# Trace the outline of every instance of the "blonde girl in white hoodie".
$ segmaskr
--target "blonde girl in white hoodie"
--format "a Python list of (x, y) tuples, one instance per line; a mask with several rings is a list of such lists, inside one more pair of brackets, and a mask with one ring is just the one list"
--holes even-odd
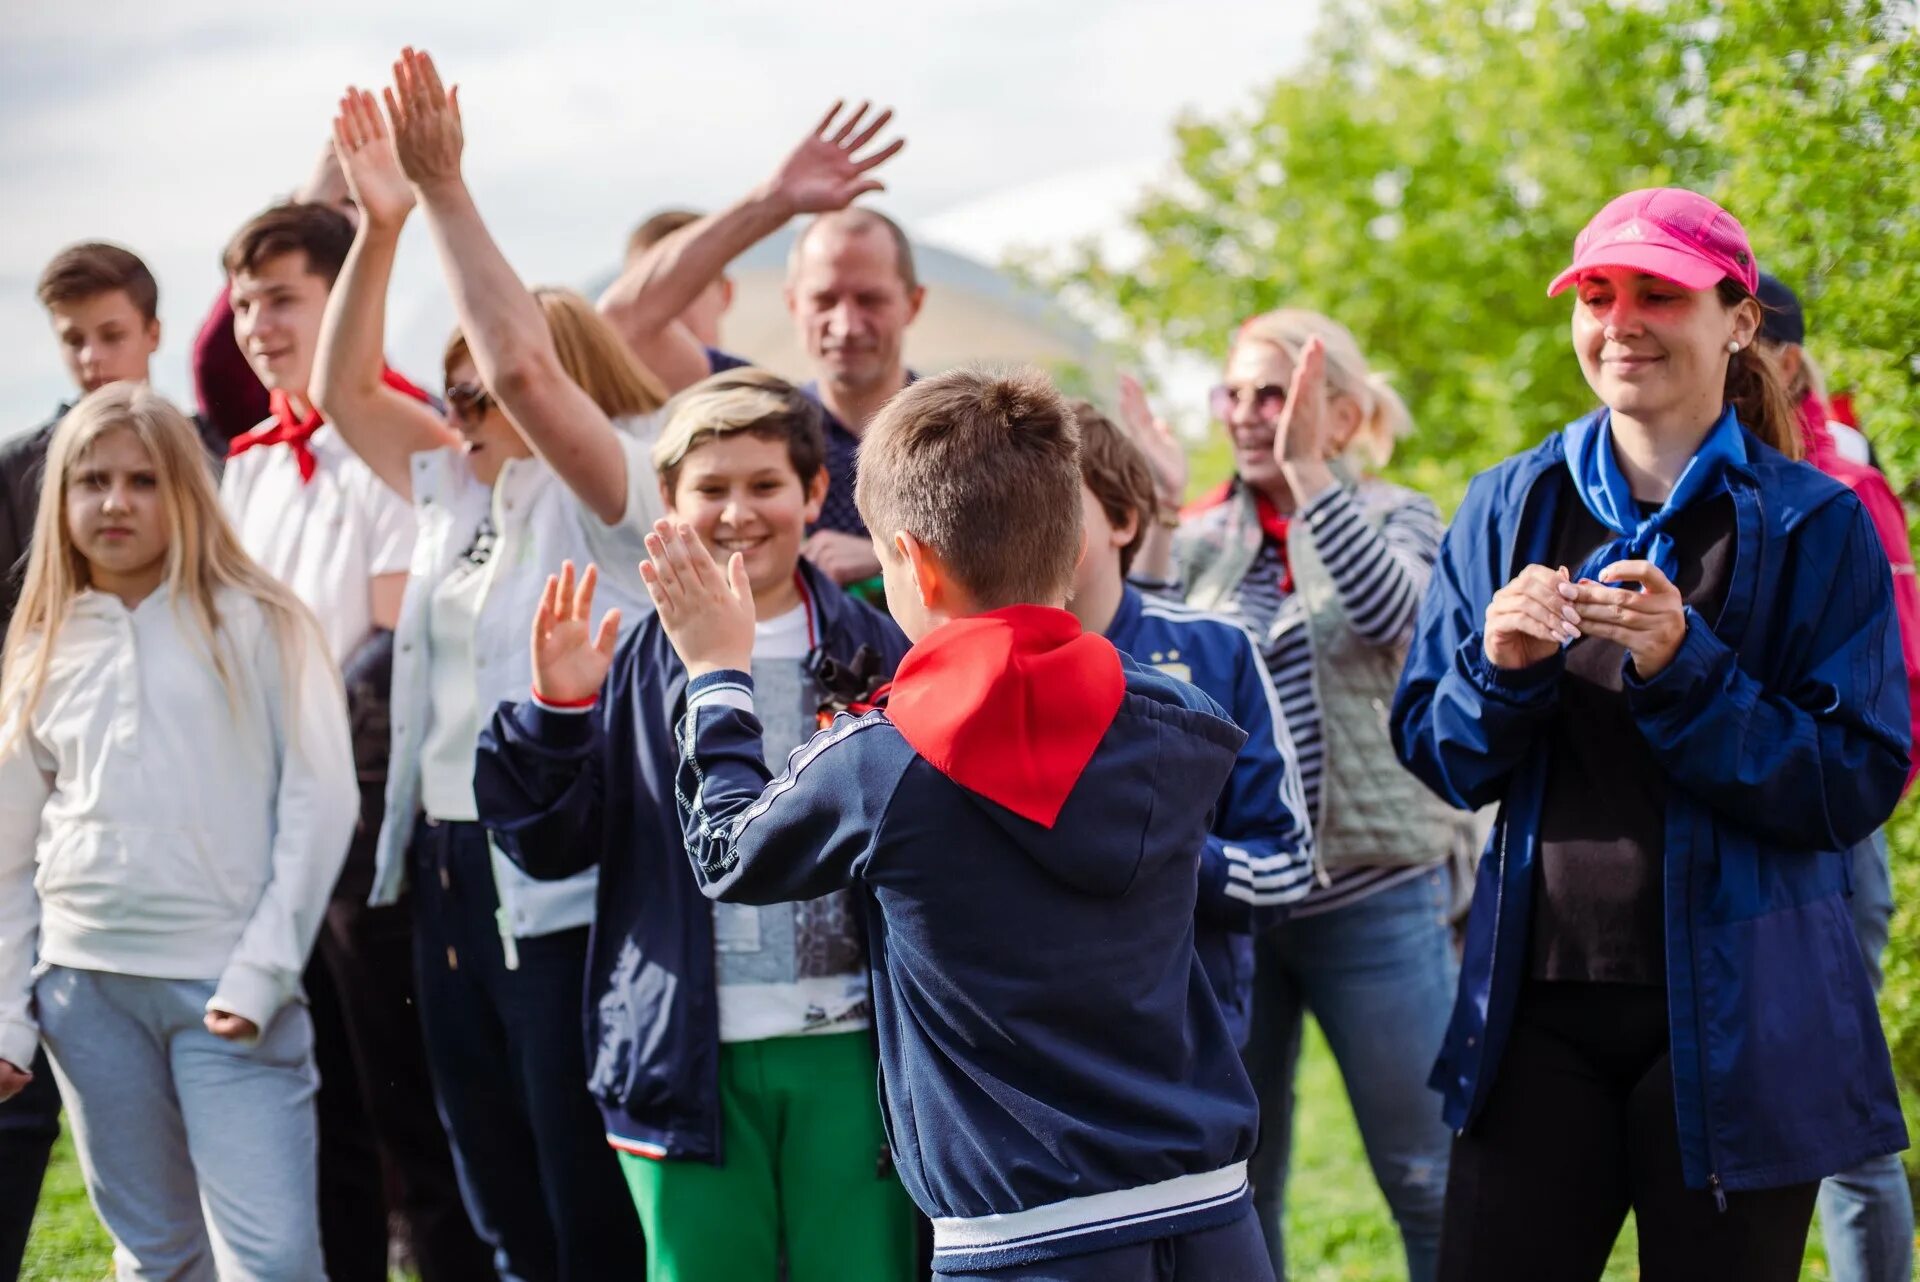
[(23, 1087), (38, 1039), (47, 1043), (95, 1208), (114, 1239), (120, 1279), (323, 1279), (317, 1224), (311, 1028), (298, 981), (357, 817), (358, 801), (341, 685), (313, 616), (245, 554), (223, 516), (199, 441), (185, 416), (149, 388), (118, 382), (86, 396), (53, 435), (21, 601), (6, 638), (0, 686), (0, 1099)]

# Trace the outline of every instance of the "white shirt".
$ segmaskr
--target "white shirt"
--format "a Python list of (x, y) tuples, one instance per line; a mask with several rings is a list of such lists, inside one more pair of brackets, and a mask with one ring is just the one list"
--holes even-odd
[[(615, 424), (626, 459), (627, 501), (621, 522), (607, 526), (538, 458), (507, 461), (491, 489), (475, 479), (462, 451), (448, 447), (414, 455), (411, 465), (419, 538), (394, 643), (391, 740), (385, 816), (378, 842), (372, 904), (394, 903), (405, 886), (407, 846), (422, 805), (422, 757), (434, 714), (431, 608), (436, 590), (463, 558), (482, 519), (490, 516), (498, 536), (486, 566), (486, 583), (474, 624), (471, 661), (477, 713), (466, 752), (475, 752), (478, 732), (501, 702), (525, 700), (532, 694), (528, 631), (547, 578), (568, 558), (581, 570), (591, 561), (600, 567), (594, 614), (621, 607), (623, 635), (652, 609), (637, 569), (645, 554), (644, 536), (663, 511), (659, 485), (648, 454), (659, 419), (653, 414)], [(496, 852), (493, 859), (503, 938), (526, 938), (582, 925), (592, 920), (598, 875), (595, 869), (558, 881), (533, 880)]]
[(428, 619), (430, 714), (421, 755), (421, 805), (426, 815), (441, 821), (476, 821), (478, 808), (473, 786), (476, 744), (483, 718), (477, 694), (475, 648), (479, 619), (486, 595), (491, 547), (496, 540), (490, 521), (477, 532), (465, 555), (430, 594)]
[[(255, 597), (229, 589), (217, 599), (240, 696), (235, 706), (209, 659), (198, 625), (176, 610), (164, 587), (130, 610), (109, 593), (82, 592), (59, 636), (48, 683), (22, 734), (0, 756), (0, 1059), (30, 1064), (38, 1034), (29, 1006), (34, 961), (157, 978), (216, 980), (215, 1005), (262, 1026), (299, 991), (302, 971), (358, 819), (359, 798), (340, 677), (308, 633), (296, 673), (286, 678), (274, 629)], [(9, 716), (0, 743), (10, 738), (18, 716)]]
[(415, 536), (413, 511), (348, 448), (331, 426), (322, 426), (308, 441), (317, 466), (311, 481), (302, 482), (294, 450), (286, 445), (261, 445), (227, 461), (219, 484), (222, 503), (245, 549), (271, 574), (280, 579), (315, 613), (337, 664), (345, 661), (372, 632), (370, 583), (375, 577), (408, 570)]

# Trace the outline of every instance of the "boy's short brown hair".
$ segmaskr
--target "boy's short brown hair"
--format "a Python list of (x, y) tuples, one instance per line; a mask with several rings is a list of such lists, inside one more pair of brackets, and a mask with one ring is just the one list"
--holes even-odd
[(146, 321), (157, 319), (158, 286), (150, 270), (139, 257), (123, 247), (105, 242), (86, 242), (69, 246), (54, 257), (46, 266), (38, 279), (37, 292), (40, 303), (49, 310), (57, 304), (77, 302), (116, 290), (124, 292)]
[(257, 271), (262, 264), (285, 253), (304, 252), (310, 273), (324, 277), (330, 285), (339, 274), (354, 237), (352, 222), (337, 208), (321, 203), (287, 202), (272, 207), (255, 216), (237, 231), (224, 249), (222, 263), (230, 278), (247, 271)]
[(862, 517), (883, 545), (903, 530), (932, 551), (985, 610), (1023, 603), (1056, 603), (1070, 587), (1081, 550), (1079, 435), (1071, 409), (1045, 375), (1033, 369), (1009, 371), (962, 369), (912, 383), (888, 402), (863, 433), (855, 498)]
[(1075, 401), (1071, 407), (1081, 432), (1081, 478), (1100, 504), (1109, 523), (1118, 528), (1125, 525), (1130, 517), (1136, 520), (1133, 537), (1120, 551), (1120, 563), (1123, 576), (1129, 569), (1148, 528), (1158, 515), (1158, 503), (1151, 467), (1129, 434), (1088, 401)]
[(712, 375), (675, 395), (663, 409), (663, 425), (650, 454), (656, 471), (669, 496), (674, 492), (686, 455), (699, 446), (737, 433), (786, 443), (788, 458), (805, 489), (826, 466), (823, 422), (818, 402), (782, 378), (760, 369), (744, 366)]

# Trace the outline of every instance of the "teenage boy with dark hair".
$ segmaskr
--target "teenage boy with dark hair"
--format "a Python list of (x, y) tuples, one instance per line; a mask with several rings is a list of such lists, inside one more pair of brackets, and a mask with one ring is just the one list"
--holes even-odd
[(1094, 406), (1083, 401), (1072, 404), (1081, 439), (1081, 501), (1088, 546), (1077, 570), (1069, 607), (1088, 632), (1103, 635), (1124, 655), (1194, 685), (1219, 704), (1248, 736), (1220, 799), (1202, 857), (1195, 944), (1238, 1045), (1244, 1045), (1250, 1026), (1254, 963), (1253, 932), (1277, 919), (1277, 908), (1305, 897), (1313, 883), (1313, 860), (1304, 792), (1295, 751), (1268, 672), (1251, 635), (1234, 621), (1175, 602), (1145, 597), (1125, 580), (1135, 552), (1159, 513), (1152, 469), (1132, 440)]
[[(589, 950), (586, 1042), (591, 1049), (590, 1081), (644, 1227), (650, 1282), (776, 1278), (783, 1260), (789, 1282), (905, 1282), (915, 1269), (915, 1215), (885, 1156), (885, 1134), (873, 1088), (872, 1016), (861, 935), (850, 896), (839, 892), (806, 903), (762, 908), (707, 904), (684, 853), (674, 788), (676, 723), (684, 714), (688, 676), (654, 616), (643, 620), (616, 652), (617, 613), (590, 634), (593, 569), (574, 587), (571, 564), (550, 585), (534, 625), (532, 701), (502, 705), (483, 734), (474, 781), (480, 816), (507, 855), (536, 877), (565, 877), (600, 863), (599, 891)], [(798, 554), (808, 521), (817, 515), (827, 484), (818, 407), (797, 389), (757, 369), (715, 374), (672, 401), (652, 455), (667, 505), (710, 548), (739, 551), (752, 600), (751, 650), (761, 672), (768, 760), (781, 760), (816, 730), (821, 710), (859, 700), (903, 655), (907, 641), (887, 617), (842, 593)]]
[(1042, 375), (961, 371), (914, 383), (879, 412), (863, 442), (857, 496), (885, 574), (889, 610), (916, 645), (901, 664), (884, 710), (837, 720), (790, 758), (785, 775), (770, 783), (751, 667), (753, 609), (739, 557), (722, 569), (682, 524), (659, 522), (642, 569), (664, 629), (690, 673), (676, 780), (687, 847), (706, 894), (723, 902), (774, 903), (854, 886), (867, 936), (892, 1155), (913, 1198), (934, 1221), (935, 1266), (943, 1279), (1271, 1279), (1244, 1175), (1257, 1124), (1255, 1098), (1193, 945), (1198, 866), (1211, 815), (1246, 737), (1198, 689), (1128, 660), (1062, 609), (1083, 547), (1077, 433), (1071, 411)]
[[(149, 382), (149, 363), (162, 335), (157, 315), (158, 287), (149, 269), (134, 253), (116, 245), (92, 241), (65, 248), (48, 263), (38, 280), (37, 296), (48, 313), (68, 373), (81, 396), (115, 381)], [(58, 1134), (60, 1098), (44, 1053), (36, 1053), (26, 1088), (0, 1105), (0, 1277), (13, 1277), (19, 1271), (50, 1149)], [(45, 457), (53, 432), (71, 404), (63, 403), (45, 424), (0, 446), (0, 637), (11, 622), (38, 509)]]
[[(309, 384), (329, 295), (354, 239), (353, 224), (336, 205), (295, 201), (269, 207), (238, 230), (223, 253), (234, 317), (234, 337), (269, 395), (270, 417), (232, 440), (221, 482), (221, 502), (248, 552), (314, 610), (337, 663), (358, 676), (349, 685), (355, 724), (377, 724), (356, 743), (364, 813), (306, 976), (315, 1015), (320, 1091), (321, 1228), (329, 1275), (339, 1282), (386, 1277), (388, 1188), (392, 1188), (410, 1229), (416, 1263), (429, 1282), (487, 1271), (487, 1258), (459, 1198), (449, 1150), (437, 1120), (413, 996), (412, 938), (407, 907), (366, 905), (382, 802), (386, 664), (373, 653), (396, 623), (414, 542), (414, 513), (337, 435), (311, 401)], [(424, 401), (425, 393), (389, 369), (387, 385)]]

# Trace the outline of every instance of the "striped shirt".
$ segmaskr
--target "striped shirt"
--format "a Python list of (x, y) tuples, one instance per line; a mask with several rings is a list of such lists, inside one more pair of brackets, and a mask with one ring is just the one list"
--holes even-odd
[[(1317, 550), (1340, 595), (1347, 619), (1365, 641), (1382, 647), (1408, 643), (1445, 527), (1437, 509), (1425, 500), (1395, 506), (1377, 529), (1367, 518), (1354, 492), (1342, 487), (1324, 493), (1293, 519), (1307, 521)], [(1256, 633), (1296, 750), (1309, 814), (1319, 816), (1325, 761), (1323, 714), (1314, 684), (1312, 641), (1302, 600), (1282, 587), (1281, 548), (1271, 537), (1264, 542), (1255, 563), (1218, 610), (1238, 618)], [(1426, 866), (1361, 867), (1339, 870), (1289, 911), (1296, 918), (1330, 911), (1424, 874)]]

